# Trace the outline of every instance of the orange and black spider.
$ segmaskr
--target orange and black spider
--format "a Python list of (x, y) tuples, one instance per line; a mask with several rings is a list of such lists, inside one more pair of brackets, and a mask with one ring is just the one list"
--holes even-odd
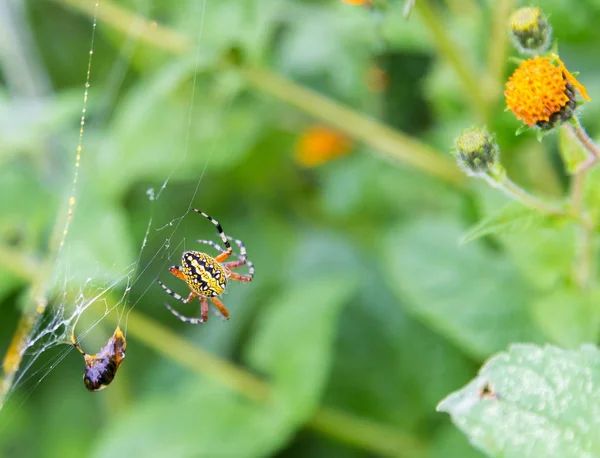
[[(225, 319), (229, 319), (229, 312), (218, 296), (223, 293), (227, 285), (228, 279), (244, 282), (252, 281), (254, 274), (254, 266), (247, 258), (246, 248), (242, 242), (229, 236), (226, 236), (219, 222), (200, 210), (191, 208), (195, 212), (201, 214), (216, 226), (219, 235), (226, 249), (211, 240), (197, 240), (197, 242), (209, 245), (220, 252), (216, 257), (197, 251), (185, 251), (182, 256), (181, 266), (170, 266), (169, 271), (176, 277), (186, 282), (190, 290), (189, 294), (186, 299), (171, 290), (158, 279), (156, 280), (167, 293), (176, 299), (187, 304), (198, 296), (201, 306), (201, 316), (192, 318), (184, 316), (175, 310), (168, 303), (164, 304), (170, 312), (182, 321), (194, 324), (202, 323), (208, 320), (208, 298), (213, 303)], [(234, 242), (239, 248), (240, 252), (235, 261), (223, 262), (231, 256), (233, 251), (230, 241)], [(248, 275), (243, 275), (231, 271), (245, 265), (248, 265)]]

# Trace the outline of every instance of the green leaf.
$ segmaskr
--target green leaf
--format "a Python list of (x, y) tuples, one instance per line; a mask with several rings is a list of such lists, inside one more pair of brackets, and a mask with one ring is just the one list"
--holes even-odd
[(575, 226), (566, 226), (560, 230), (556, 230), (542, 228), (508, 236), (501, 236), (501, 240), (510, 258), (531, 284), (541, 289), (553, 288), (556, 283), (570, 278), (572, 271), (572, 265), (575, 248)]
[(569, 132), (566, 127), (562, 127), (559, 129), (559, 150), (564, 163), (569, 174), (574, 174), (578, 167), (586, 161), (588, 155), (581, 145)]
[(597, 432), (600, 427), (600, 414), (598, 408), (600, 401), (600, 354), (595, 346), (585, 345), (578, 350), (569, 351), (551, 346), (540, 347), (528, 344), (511, 345), (508, 352), (496, 355), (485, 364), (476, 378), (460, 390), (450, 395), (439, 404), (438, 410), (450, 414), (454, 422), (468, 437), (470, 442), (493, 457), (538, 458), (590, 457), (600, 456), (600, 440)]
[(444, 426), (434, 438), (430, 455), (430, 458), (482, 458), (485, 456), (482, 452), (470, 445), (468, 439), (448, 421), (448, 424)]
[(271, 385), (270, 396), (265, 404), (248, 400), (208, 380), (193, 378), (178, 386), (174, 378), (169, 390), (153, 393), (142, 398), (135, 408), (114, 420), (103, 432), (95, 446), (93, 457), (120, 455), (184, 458), (210, 458), (218, 456), (242, 458), (246, 457), (269, 456), (282, 447), (317, 408), (323, 387), (328, 375), (337, 320), (343, 306), (355, 290), (356, 281), (349, 277), (318, 277), (293, 287), (277, 297), (264, 310), (255, 334), (250, 344), (249, 361), (267, 377)]
[(532, 229), (542, 227), (546, 228), (551, 227), (564, 220), (555, 216), (543, 214), (538, 210), (527, 207), (518, 202), (511, 202), (494, 215), (488, 217), (470, 229), (462, 238), (461, 243), (468, 243), (485, 236), (495, 234), (510, 234), (518, 232), (526, 232)]
[(457, 242), (461, 229), (451, 221), (423, 220), (395, 232), (387, 238), (383, 255), (387, 281), (407, 309), (425, 323), (458, 345), (475, 358), (484, 358), (515, 341), (543, 341), (542, 333), (531, 317), (530, 304), (537, 293), (523, 281), (511, 263), (500, 255), (475, 244), (459, 246)]
[[(427, 328), (397, 305), (397, 300), (384, 284), (379, 287), (365, 291), (345, 309), (340, 321), (340, 333), (336, 347), (336, 356), (325, 399), (325, 405), (342, 408), (358, 415), (380, 421), (416, 435), (421, 435), (420, 427), (429, 421), (435, 421), (434, 409), (440, 398), (455, 387), (465, 383), (472, 377), (475, 367), (469, 358), (435, 332)], [(378, 279), (375, 267), (366, 263), (363, 281), (368, 284), (377, 284)], [(361, 380), (361, 383), (348, 383), (348, 380)], [(355, 342), (360, 335), (360, 346)], [(406, 450), (407, 457), (413, 455)]]
[[(540, 225), (535, 224), (525, 231), (514, 231), (510, 233), (496, 233), (495, 239), (499, 241), (504, 251), (529, 283), (542, 290), (554, 289), (558, 282), (566, 282), (572, 276), (572, 265), (575, 248), (576, 225), (572, 224), (567, 224), (559, 218), (554, 219), (550, 218), (547, 225), (542, 221)], [(506, 197), (495, 190), (483, 188), (478, 192), (479, 202), (487, 214), (506, 204)]]
[(564, 347), (574, 348), (586, 342), (595, 341), (600, 330), (600, 318), (598, 306), (600, 302), (600, 296), (597, 290), (592, 293), (577, 291), (566, 287), (556, 289), (549, 294), (533, 302), (533, 316), (547, 335), (551, 338), (553, 342)]
[(263, 313), (254, 341), (249, 350), (248, 357), (251, 365), (270, 375), (274, 383), (275, 401), (291, 413), (296, 422), (305, 421), (318, 405), (321, 393), (327, 380), (331, 363), (335, 326), (342, 308), (356, 290), (356, 280), (351, 276), (338, 277), (322, 276), (302, 283), (294, 287), (271, 304)]
[(261, 105), (251, 96), (240, 92), (240, 81), (232, 74), (225, 73), (215, 80), (208, 74), (198, 74), (194, 81), (192, 76), (195, 68), (194, 59), (187, 59), (175, 63), (137, 85), (121, 103), (113, 119), (111, 138), (99, 146), (103, 153), (97, 157), (95, 168), (101, 182), (110, 185), (105, 191), (123, 193), (132, 182), (144, 179), (158, 180), (162, 183), (167, 179), (198, 179), (205, 167), (211, 170), (229, 168), (237, 164), (257, 139), (263, 124), (263, 119), (255, 114)]
[(207, 381), (196, 379), (179, 387), (178, 392), (169, 391), (145, 398), (132, 410), (110, 422), (96, 443), (90, 456), (97, 458), (109, 456), (143, 456), (149, 458), (162, 458), (168, 456), (174, 458), (210, 458), (218, 456), (247, 457), (268, 456), (284, 444), (292, 430), (290, 423), (282, 413), (247, 400)]
[[(74, 214), (69, 229), (62, 255), (55, 267), (55, 278), (60, 278), (74, 285), (85, 285), (92, 277), (95, 283), (111, 283), (118, 279), (132, 274), (135, 260), (135, 254), (132, 236), (128, 230), (126, 214), (123, 208), (112, 200), (107, 198), (98, 187), (98, 183), (89, 178), (78, 194), (74, 209)], [(66, 216), (66, 205), (58, 213), (60, 224), (64, 224)], [(59, 282), (57, 288), (64, 288), (63, 284)]]
[(81, 92), (60, 92), (56, 97), (44, 99), (21, 99), (15, 98), (11, 100), (4, 93), (0, 92), (0, 146), (0, 164), (10, 157), (26, 153), (34, 157), (38, 157), (50, 150), (49, 139), (55, 139), (58, 133), (63, 133), (67, 128), (71, 127), (81, 114)]
[(380, 39), (377, 34), (374, 19), (359, 8), (350, 8), (344, 4), (327, 5), (323, 3), (309, 3), (289, 2), (286, 18), (287, 22), (276, 49), (276, 63), (283, 73), (290, 74), (311, 84), (317, 83), (321, 90), (325, 88), (339, 98), (350, 101), (358, 102), (367, 96), (365, 88), (365, 70), (372, 58), (372, 53)]

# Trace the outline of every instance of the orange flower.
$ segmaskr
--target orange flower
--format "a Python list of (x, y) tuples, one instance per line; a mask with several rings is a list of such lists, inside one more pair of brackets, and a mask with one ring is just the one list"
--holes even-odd
[(505, 91), (506, 105), (516, 116), (520, 120), (531, 127), (535, 125), (545, 130), (551, 128), (558, 121), (562, 122), (570, 118), (576, 106), (575, 95), (575, 87), (585, 100), (590, 100), (585, 89), (565, 67), (556, 54), (554, 56), (559, 66), (554, 65), (549, 58), (538, 57), (523, 61), (506, 83)]
[(350, 140), (342, 134), (324, 126), (313, 126), (308, 129), (301, 135), (296, 144), (295, 158), (298, 163), (305, 167), (314, 167), (349, 153), (351, 146)]
[(371, 1), (369, 0), (342, 0), (343, 2), (354, 5), (370, 6), (371, 5)]

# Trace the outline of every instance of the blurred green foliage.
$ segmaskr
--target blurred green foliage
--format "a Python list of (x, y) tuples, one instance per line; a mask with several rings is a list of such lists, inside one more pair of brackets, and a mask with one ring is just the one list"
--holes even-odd
[[(470, 380), (483, 360), (514, 342), (554, 343), (571, 347), (597, 339), (598, 310), (572, 286), (574, 229), (567, 224), (549, 229), (526, 218), (526, 231), (513, 229), (460, 245), (461, 237), (480, 220), (496, 216), (508, 199), (475, 181), (462, 188), (389, 160), (366, 144), (356, 144), (350, 155), (315, 169), (303, 170), (294, 161), (294, 140), (316, 120), (256, 89), (226, 58), (234, 55), (245, 65), (263, 67), (439, 149), (442, 162), (459, 130), (481, 121), (450, 58), (441, 54), (433, 32), (416, 9), (406, 21), (402, 15), (403, 1), (390, 1), (385, 14), (337, 1), (282, 0), (122, 1), (120, 7), (187, 37), (191, 47), (173, 53), (137, 37), (135, 20), (124, 33), (115, 26), (119, 17), (100, 0), (90, 91), (75, 214), (65, 247), (53, 268), (54, 286), (48, 316), (64, 303), (63, 291), (79, 291), (88, 298), (118, 279), (120, 283), (112, 298), (119, 299), (129, 281), (128, 306), (221, 358), (244, 367), (268, 383), (268, 401), (250, 399), (184, 363), (156, 352), (162, 347), (178, 349), (167, 333), (161, 341), (131, 324), (128, 355), (113, 384), (100, 394), (87, 393), (80, 379), (84, 363), (75, 351), (50, 369), (66, 346), (49, 349), (27, 373), (0, 414), (0, 457), (132, 456), (183, 457), (323, 456), (345, 458), (381, 456), (465, 458), (481, 456), (434, 406), (445, 396)], [(16, 33), (3, 46), (16, 51), (2, 54), (0, 105), (0, 291), (0, 351), (7, 348), (53, 230), (63, 222), (72, 181), (82, 96), (92, 30), (91, 17), (72, 7), (87, 0), (28, 1), (20, 8), (0, 0)], [(486, 100), (490, 130), (495, 132), (508, 173), (522, 186), (545, 196), (563, 196), (569, 182), (560, 163), (557, 136), (547, 136), (541, 149), (533, 135), (514, 136), (518, 122), (502, 109), (502, 81), (513, 68), (507, 61), (497, 82), (487, 73), (488, 57), (505, 46), (488, 33), (502, 1), (427, 1), (443, 27), (445, 37), (470, 70)], [(170, 298), (153, 282), (158, 276), (183, 295), (187, 286), (170, 278), (167, 270), (196, 239), (211, 238), (214, 227), (192, 213), (182, 218), (191, 204), (218, 218), (228, 233), (245, 241), (257, 272), (253, 284), (232, 284), (223, 298), (233, 317), (226, 323), (213, 316), (206, 325), (192, 326), (178, 322), (161, 304)], [(550, 17), (565, 63), (576, 70), (594, 100), (600, 92), (600, 63), (589, 55), (600, 43), (600, 0), (548, 0), (541, 5)], [(93, 353), (111, 335), (113, 322), (105, 318), (86, 335), (82, 347)], [(600, 105), (592, 102), (581, 115), (591, 135), (600, 130)], [(366, 75), (375, 65), (386, 73), (388, 81), (383, 92), (370, 90)], [(30, 69), (40, 69), (39, 80), (29, 91), (18, 83)], [(104, 309), (85, 312), (80, 329), (89, 328)], [(341, 418), (318, 414), (321, 405), (341, 413)], [(586, 196), (595, 203), (599, 189), (592, 184)], [(195, 314), (196, 305), (180, 309)]]

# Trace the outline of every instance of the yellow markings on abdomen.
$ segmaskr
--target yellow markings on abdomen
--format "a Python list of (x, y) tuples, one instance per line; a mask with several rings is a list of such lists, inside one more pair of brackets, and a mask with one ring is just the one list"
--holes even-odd
[(227, 284), (227, 280), (224, 269), (214, 258), (204, 253), (193, 251), (185, 251), (182, 257), (182, 271), (186, 279), (186, 282), (191, 290), (198, 295), (208, 297), (221, 294), (224, 290)]

